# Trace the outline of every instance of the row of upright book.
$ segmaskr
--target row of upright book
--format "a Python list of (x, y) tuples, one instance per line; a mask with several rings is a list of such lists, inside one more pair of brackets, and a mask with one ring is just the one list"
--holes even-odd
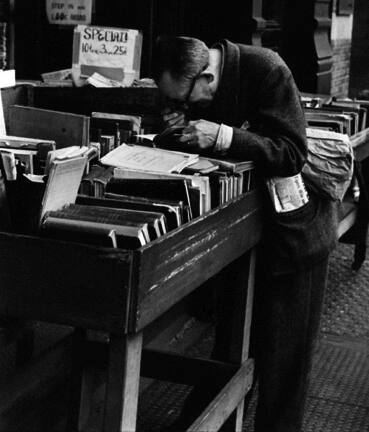
[[(113, 215), (122, 214), (122, 222), (129, 216), (137, 220), (137, 224), (140, 228), (140, 241), (135, 240), (136, 246), (141, 246), (182, 225), (245, 192), (252, 187), (252, 164), (248, 162), (225, 161), (200, 157), (196, 155), (131, 144), (123, 144), (102, 159), (100, 164), (92, 166), (89, 173), (82, 180), (76, 203), (82, 207), (75, 208), (75, 212), (95, 212), (91, 208), (87, 211), (86, 206), (92, 207), (106, 216), (105, 222), (109, 224)], [(132, 242), (125, 239), (120, 241), (118, 236), (118, 244), (126, 249)], [(147, 218), (147, 226), (140, 226)], [(143, 169), (137, 169), (137, 162)]]
[[(251, 163), (228, 162), (228, 166), (220, 168), (216, 161), (187, 155), (174, 153), (176, 157), (183, 158), (189, 156), (192, 161), (179, 172), (163, 172), (158, 166), (153, 171), (133, 169), (125, 157), (117, 162), (117, 166), (103, 164), (104, 158), (99, 163), (92, 166), (89, 171), (81, 180), (78, 196), (75, 201), (55, 211), (46, 212), (41, 222), (40, 233), (49, 237), (107, 245), (130, 249), (141, 247), (173, 230), (250, 189), (252, 178)], [(172, 152), (159, 149), (151, 149), (143, 146), (122, 144), (117, 150), (135, 152), (140, 155), (143, 164), (143, 153), (149, 158), (155, 152), (162, 162)], [(206, 173), (201, 174), (201, 166)], [(125, 162), (129, 166), (123, 166)]]
[[(141, 140), (143, 129), (138, 116), (119, 116), (101, 113), (95, 113), (86, 124), (85, 116), (64, 113), (71, 121), (62, 118), (58, 128), (57, 118), (63, 113), (17, 106), (12, 108), (20, 115), (13, 117), (11, 131), (17, 134), (0, 137), (1, 199), (1, 229), (26, 234), (38, 235), (49, 238), (128, 249), (139, 248), (249, 190), (253, 187), (253, 163), (209, 158), (194, 154), (155, 147), (146, 137)], [(106, 149), (100, 144), (110, 135), (111, 143)], [(36, 124), (34, 130), (30, 131), (30, 116)], [(44, 128), (48, 122), (51, 133)], [(42, 137), (37, 138), (37, 129)]]
[(352, 136), (364, 130), (369, 127), (369, 100), (364, 100), (345, 98), (338, 98), (327, 96), (302, 96), (302, 102), (306, 120), (308, 127), (336, 132)]

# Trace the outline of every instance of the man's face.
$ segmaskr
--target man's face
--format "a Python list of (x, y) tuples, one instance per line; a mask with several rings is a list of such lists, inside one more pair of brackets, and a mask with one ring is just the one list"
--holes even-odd
[(158, 83), (158, 88), (166, 106), (172, 107), (174, 109), (183, 111), (192, 106), (197, 107), (195, 106), (204, 107), (209, 106), (214, 96), (209, 84), (206, 74), (200, 74), (191, 80), (183, 78), (184, 79), (176, 79), (166, 70)]

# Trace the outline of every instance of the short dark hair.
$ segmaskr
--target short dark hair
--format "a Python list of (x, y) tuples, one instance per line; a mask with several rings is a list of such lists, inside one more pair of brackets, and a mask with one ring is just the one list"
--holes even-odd
[(177, 79), (181, 78), (192, 79), (207, 67), (209, 59), (209, 49), (203, 41), (195, 38), (183, 36), (170, 36), (162, 35), (157, 38), (154, 48), (153, 57), (153, 77), (155, 81), (159, 80), (164, 72), (168, 71), (173, 77)]

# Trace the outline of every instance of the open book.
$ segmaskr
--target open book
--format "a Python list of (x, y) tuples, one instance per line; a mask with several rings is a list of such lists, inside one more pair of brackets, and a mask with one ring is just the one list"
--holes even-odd
[(194, 154), (172, 151), (155, 148), (150, 148), (138, 145), (131, 145), (123, 144), (107, 154), (100, 161), (105, 165), (133, 170), (147, 171), (167, 173), (175, 172), (179, 173), (187, 166), (192, 164), (198, 159), (198, 155)]

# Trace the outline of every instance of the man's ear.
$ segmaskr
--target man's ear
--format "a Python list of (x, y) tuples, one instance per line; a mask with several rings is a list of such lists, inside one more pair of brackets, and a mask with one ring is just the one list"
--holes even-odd
[(215, 76), (212, 72), (208, 71), (203, 71), (205, 72), (201, 73), (201, 77), (205, 77), (205, 78), (209, 84), (210, 83), (213, 82), (215, 78)]

